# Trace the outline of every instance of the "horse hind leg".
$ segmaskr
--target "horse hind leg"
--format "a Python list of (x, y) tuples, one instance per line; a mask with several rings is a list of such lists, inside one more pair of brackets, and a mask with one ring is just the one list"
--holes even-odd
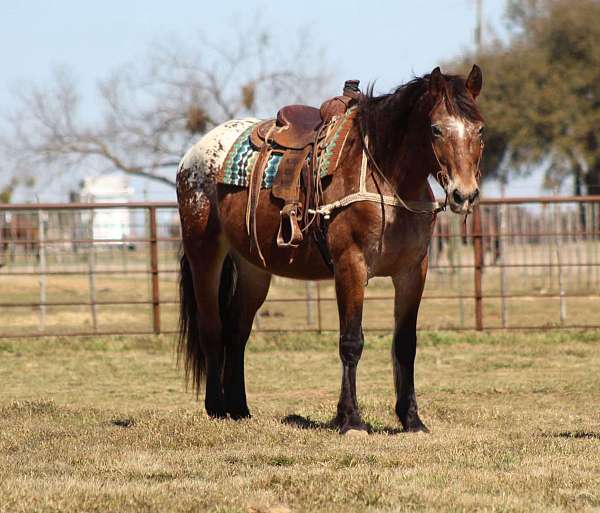
[(177, 174), (177, 192), (184, 250), (185, 254), (181, 264), (181, 313), (179, 353), (185, 363), (186, 374), (192, 377), (195, 388), (198, 393), (202, 382), (206, 381), (205, 403), (207, 414), (221, 418), (227, 414), (223, 390), (223, 374), (225, 359), (225, 347), (223, 333), (223, 314), (230, 305), (234, 268), (228, 255), (229, 247), (222, 230), (218, 210), (216, 175), (226, 156), (227, 150), (235, 141), (237, 137), (252, 121), (233, 120), (214, 129), (206, 135), (186, 153), (181, 162)]
[(221, 283), (228, 280), (228, 268), (224, 263), (228, 249), (221, 230), (214, 196), (203, 191), (198, 192), (193, 181), (185, 178), (194, 173), (193, 169), (183, 169), (178, 175), (178, 195), (184, 253), (181, 259), (180, 290), (180, 337), (178, 349), (179, 355), (183, 361), (187, 377), (191, 379), (197, 394), (205, 380), (205, 405), (208, 415), (214, 417), (226, 417), (221, 381), (224, 358), (220, 297)]
[(186, 374), (191, 380), (197, 394), (205, 380), (205, 407), (208, 415), (214, 417), (226, 417), (221, 380), (224, 361), (224, 347), (222, 339), (221, 301), (223, 301), (222, 284), (230, 280), (230, 268), (225, 262), (226, 253), (218, 247), (203, 246), (201, 254), (187, 251), (181, 260), (180, 294), (181, 302), (179, 354), (183, 358)]
[[(232, 294), (222, 314), (224, 326), (223, 337), (225, 348), (225, 364), (223, 382), (225, 400), (227, 411), (231, 418), (238, 419), (251, 417), (247, 404), (245, 388), (244, 363), (245, 346), (250, 334), (256, 313), (265, 300), (270, 286), (271, 274), (266, 271), (257, 268), (240, 258), (227, 257), (226, 264), (236, 266), (236, 279), (229, 290)], [(222, 287), (222, 293), (228, 293), (228, 288)]]
[(210, 417), (226, 417), (221, 381), (224, 359), (220, 297), (221, 282), (228, 280), (227, 272), (229, 268), (224, 263), (228, 249), (220, 224), (215, 184), (212, 179), (209, 167), (202, 152), (191, 151), (183, 158), (177, 173), (177, 191), (184, 255), (181, 260), (180, 289), (180, 335), (178, 351), (186, 372), (186, 378), (190, 378), (197, 394), (205, 381), (205, 408)]

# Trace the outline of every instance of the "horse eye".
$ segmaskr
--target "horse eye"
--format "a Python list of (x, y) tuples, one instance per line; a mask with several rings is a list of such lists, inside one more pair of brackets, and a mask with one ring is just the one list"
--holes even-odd
[(481, 138), (484, 134), (484, 127), (482, 127), (484, 126), (480, 127), (478, 131), (478, 134)]
[(441, 128), (437, 125), (432, 125), (431, 128), (432, 133), (434, 137), (442, 137), (443, 133)]

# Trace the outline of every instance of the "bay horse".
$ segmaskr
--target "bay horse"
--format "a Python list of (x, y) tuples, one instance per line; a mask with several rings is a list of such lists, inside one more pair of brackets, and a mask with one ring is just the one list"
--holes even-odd
[(482, 140), (483, 120), (475, 101), (482, 87), (482, 72), (475, 64), (467, 78), (443, 74), (438, 68), (397, 88), (394, 92), (375, 97), (372, 88), (358, 99), (358, 114), (346, 142), (335, 173), (323, 187), (323, 201), (330, 203), (353, 193), (365, 151), (369, 154), (366, 191), (400, 197), (405, 207), (374, 201), (357, 201), (331, 212), (326, 239), (334, 270), (327, 265), (313, 238), (306, 237), (297, 249), (279, 248), (276, 243), (281, 207), (266, 189), (260, 190), (256, 215), (257, 232), (265, 263), (251, 248), (251, 240), (244, 221), (249, 189), (216, 182), (216, 177), (233, 142), (258, 119), (231, 120), (211, 130), (185, 154), (179, 165), (176, 182), (184, 252), (180, 264), (180, 327), (179, 354), (198, 394), (205, 380), (205, 408), (210, 417), (239, 419), (250, 417), (245, 391), (244, 352), (256, 312), (266, 298), (272, 274), (306, 280), (334, 279), (339, 315), (339, 353), (342, 365), (342, 380), (335, 424), (341, 433), (367, 429), (359, 410), (356, 391), (356, 374), (364, 343), (362, 324), (364, 289), (371, 276), (391, 276), (395, 289), (395, 324), (392, 345), (393, 374), (396, 396), (395, 411), (405, 431), (429, 431), (419, 417), (414, 384), (417, 315), (428, 267), (428, 250), (438, 208), (416, 210), (408, 205), (435, 205), (428, 178), (432, 174), (445, 190), (447, 204), (453, 212), (466, 215), (478, 198), (479, 167), (483, 146)]
[(0, 216), (0, 255), (5, 256), (8, 252), (8, 262), (14, 262), (18, 246), (20, 246), (25, 255), (32, 255), (39, 259), (39, 233), (38, 223), (33, 221), (30, 214), (13, 212), (8, 219), (6, 215)]

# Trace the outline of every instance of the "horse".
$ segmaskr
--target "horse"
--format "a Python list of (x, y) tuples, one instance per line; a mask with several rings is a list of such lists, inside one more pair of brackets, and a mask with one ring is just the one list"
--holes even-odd
[[(466, 216), (478, 199), (484, 121), (476, 103), (482, 87), (482, 71), (475, 64), (467, 77), (443, 74), (438, 66), (430, 73), (416, 78), (387, 94), (375, 95), (372, 86), (357, 99), (357, 114), (334, 173), (322, 186), (322, 201), (331, 204), (355, 192), (359, 173), (366, 169), (364, 187), (380, 200), (355, 201), (330, 212), (325, 239), (332, 265), (325, 260), (314, 237), (304, 237), (298, 248), (280, 248), (276, 242), (281, 206), (265, 188), (260, 190), (256, 212), (256, 232), (263, 256), (254, 251), (245, 216), (250, 189), (216, 182), (216, 177), (237, 137), (259, 120), (237, 119), (223, 123), (206, 134), (181, 158), (176, 179), (183, 252), (180, 262), (180, 317), (178, 354), (198, 396), (205, 383), (205, 408), (209, 417), (239, 419), (250, 417), (245, 390), (244, 355), (256, 312), (265, 301), (272, 274), (304, 280), (334, 279), (339, 318), (339, 354), (342, 366), (341, 391), (333, 424), (340, 433), (370, 430), (361, 418), (356, 391), (356, 375), (364, 344), (362, 317), (365, 285), (372, 276), (391, 277), (395, 290), (395, 323), (392, 340), (393, 381), (396, 395), (395, 412), (405, 432), (429, 431), (419, 416), (414, 381), (417, 317), (428, 266), (428, 249), (438, 211), (427, 177), (433, 174), (445, 191), (445, 204), (455, 213)], [(384, 196), (398, 199), (396, 203), (383, 201)], [(318, 229), (315, 222), (308, 229)]]
[(5, 256), (8, 252), (8, 262), (14, 262), (17, 251), (17, 247), (21, 245), (24, 255), (34, 255), (36, 259), (39, 259), (39, 240), (38, 225), (32, 219), (30, 215), (26, 214), (13, 212), (11, 216), (7, 219), (6, 215), (0, 217), (0, 255)]

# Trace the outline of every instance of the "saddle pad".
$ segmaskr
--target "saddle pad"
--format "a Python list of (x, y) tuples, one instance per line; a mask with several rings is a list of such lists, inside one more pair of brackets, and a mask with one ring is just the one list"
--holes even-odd
[[(248, 187), (249, 183), (250, 174), (256, 162), (259, 152), (253, 148), (250, 142), (250, 134), (256, 125), (252, 125), (240, 135), (231, 148), (217, 177), (219, 183), (241, 187)], [(262, 181), (261, 188), (271, 188), (278, 169), (282, 154), (274, 152), (269, 156)]]
[(336, 123), (331, 133), (327, 138), (319, 159), (319, 172), (321, 177), (329, 175), (333, 173), (337, 167), (338, 160), (343, 150), (348, 135), (354, 124), (354, 122), (359, 110), (355, 107), (351, 107)]

